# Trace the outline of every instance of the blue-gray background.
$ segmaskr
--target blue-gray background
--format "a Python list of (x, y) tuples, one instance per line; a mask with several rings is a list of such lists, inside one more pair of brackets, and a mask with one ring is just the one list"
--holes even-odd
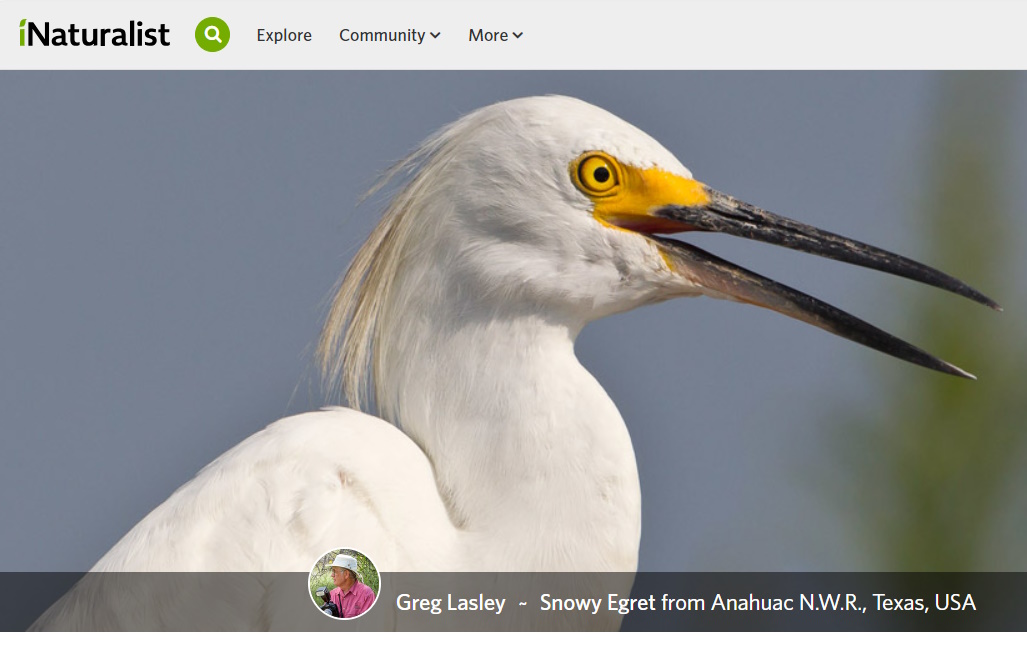
[[(574, 95), (606, 108), (658, 138), (705, 183), (768, 209), (918, 258), (929, 230), (915, 212), (922, 202), (940, 75), (900, 73), (146, 73), (5, 73), (0, 101), (0, 454), (0, 570), (79, 570), (89, 567), (127, 530), (211, 459), (275, 419), (323, 404), (310, 354), (332, 286), (373, 224), (381, 202), (355, 206), (379, 173), (436, 128), (481, 105), (535, 93)], [(838, 481), (847, 466), (837, 435), (833, 420), (871, 405), (884, 377), (902, 376), (908, 387), (955, 380), (905, 365), (765, 310), (696, 298), (647, 308), (593, 324), (579, 337), (578, 353), (620, 406), (635, 442), (643, 493), (643, 570), (849, 570), (879, 567), (874, 532), (844, 519), (852, 503), (881, 492), (874, 478)], [(764, 245), (705, 236), (690, 240), (901, 333), (905, 308), (928, 290), (893, 278)], [(989, 538), (1001, 545), (981, 568), (1023, 568), (1016, 526), (1027, 511), (1022, 455)], [(1026, 220), (1027, 122), (1011, 133), (1009, 176), (1018, 226)], [(951, 318), (982, 321), (1003, 316), (952, 296)], [(1019, 116), (1027, 118), (1027, 77), (1007, 78)], [(1019, 258), (1025, 256), (1020, 226), (1012, 230)], [(1000, 390), (983, 378), (974, 386), (981, 392)], [(881, 364), (902, 366), (882, 376)], [(1009, 279), (1025, 285), (1023, 270)]]

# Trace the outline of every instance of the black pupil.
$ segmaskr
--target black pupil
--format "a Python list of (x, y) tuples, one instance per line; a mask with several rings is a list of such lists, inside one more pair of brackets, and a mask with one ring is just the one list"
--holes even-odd
[(608, 169), (604, 166), (600, 166), (594, 170), (593, 175), (594, 179), (599, 183), (605, 183), (610, 177), (610, 173)]

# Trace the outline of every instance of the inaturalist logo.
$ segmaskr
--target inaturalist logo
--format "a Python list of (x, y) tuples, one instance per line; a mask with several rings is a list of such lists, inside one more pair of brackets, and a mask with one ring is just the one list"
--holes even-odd
[(169, 35), (170, 29), (162, 22), (159, 27), (145, 28), (142, 21), (131, 20), (126, 27), (82, 28), (73, 23), (65, 27), (52, 27), (49, 21), (40, 26), (34, 22), (23, 19), (19, 23), (20, 46), (170, 46)]

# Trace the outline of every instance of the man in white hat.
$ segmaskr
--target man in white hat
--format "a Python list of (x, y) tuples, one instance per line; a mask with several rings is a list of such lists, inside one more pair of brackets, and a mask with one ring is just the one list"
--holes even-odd
[(351, 556), (339, 553), (334, 560), (331, 566), (331, 578), (336, 587), (330, 591), (330, 598), (337, 606), (343, 619), (355, 618), (368, 610), (374, 604), (375, 596), (371, 588), (361, 582), (358, 575), (359, 567), (357, 560)]

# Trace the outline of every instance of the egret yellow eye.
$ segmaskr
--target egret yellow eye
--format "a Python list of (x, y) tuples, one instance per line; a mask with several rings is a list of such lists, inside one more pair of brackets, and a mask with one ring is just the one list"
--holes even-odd
[(576, 185), (587, 194), (596, 195), (608, 195), (614, 193), (620, 182), (619, 170), (614, 160), (606, 155), (598, 154), (590, 154), (581, 159), (576, 172)]

